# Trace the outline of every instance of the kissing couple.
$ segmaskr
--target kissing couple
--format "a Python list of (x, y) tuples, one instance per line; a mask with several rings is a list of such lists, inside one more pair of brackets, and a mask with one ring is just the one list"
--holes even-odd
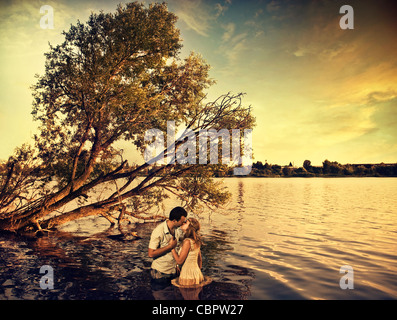
[[(193, 288), (203, 286), (211, 282), (211, 278), (203, 276), (201, 271), (202, 265), (202, 261), (201, 248), (202, 242), (200, 234), (200, 224), (198, 220), (193, 218), (187, 218), (187, 213), (185, 209), (181, 207), (176, 207), (171, 210), (168, 219), (158, 225), (152, 232), (149, 244), (148, 254), (153, 260), (151, 267), (151, 273), (152, 281), (158, 284), (167, 285), (172, 284), (181, 288)], [(179, 277), (177, 271), (180, 265), (181, 267)]]

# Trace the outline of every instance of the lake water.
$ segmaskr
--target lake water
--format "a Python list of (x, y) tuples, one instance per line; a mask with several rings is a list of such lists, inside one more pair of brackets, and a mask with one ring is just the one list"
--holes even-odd
[[(203, 274), (213, 277), (213, 282), (197, 294), (202, 299), (397, 299), (397, 178), (226, 178), (225, 183), (234, 196), (231, 202), (225, 209), (200, 216), (205, 243), (202, 248), (203, 258)], [(117, 230), (109, 229), (109, 223), (103, 218), (87, 219), (63, 226), (62, 230), (37, 239), (0, 235), (0, 299), (182, 299), (190, 297), (172, 286), (159, 291), (150, 285), (150, 271), (151, 259), (147, 257), (147, 247), (150, 235), (156, 223), (138, 224), (135, 229), (143, 239), (132, 241), (122, 241), (109, 238), (111, 234), (117, 234)], [(40, 288), (40, 268), (44, 265), (52, 266), (54, 274), (54, 289), (44, 290)], [(353, 289), (341, 289), (340, 281), (343, 276), (350, 278), (341, 282), (353, 284)], [(347, 265), (351, 267), (352, 273), (340, 273), (340, 268)], [(167, 201), (166, 212), (179, 203)]]

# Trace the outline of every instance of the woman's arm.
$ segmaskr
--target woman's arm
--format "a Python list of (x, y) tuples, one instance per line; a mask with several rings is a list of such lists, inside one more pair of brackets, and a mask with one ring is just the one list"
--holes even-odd
[(202, 267), (202, 258), (201, 251), (200, 249), (198, 256), (198, 262), (197, 260), (199, 268), (201, 269)]
[(175, 249), (174, 249), (171, 251), (175, 260), (176, 260), (176, 263), (180, 265), (184, 263), (189, 252), (190, 248), (191, 245), (189, 240), (187, 239), (186, 238), (183, 242), (182, 248), (179, 256)]

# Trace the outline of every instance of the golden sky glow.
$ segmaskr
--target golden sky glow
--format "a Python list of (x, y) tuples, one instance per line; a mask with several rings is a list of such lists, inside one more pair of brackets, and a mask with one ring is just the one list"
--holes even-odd
[[(306, 158), (319, 166), (324, 159), (345, 163), (366, 163), (397, 162), (397, 6), (388, 1), (239, 1), (235, 0), (203, 1), (174, 0), (168, 2), (170, 10), (177, 14), (184, 47), (182, 51), (184, 56), (193, 51), (200, 53), (212, 67), (210, 75), (218, 82), (208, 92), (210, 99), (229, 91), (246, 93), (245, 102), (252, 105), (258, 126), (253, 130), (253, 150), (255, 159), (281, 165), (291, 162), (300, 167)], [(32, 100), (30, 87), (35, 81), (34, 74), (44, 72), (44, 53), (48, 51), (48, 42), (55, 44), (62, 42), (61, 32), (79, 19), (85, 23), (91, 11), (114, 11), (119, 1), (1, 1), (0, 9), (0, 159), (6, 159), (17, 145), (30, 141), (36, 127), (30, 114)], [(342, 30), (339, 25), (340, 17), (339, 8), (346, 3), (354, 8), (354, 30)], [(54, 29), (40, 29), (41, 5), (51, 5), (54, 10)]]

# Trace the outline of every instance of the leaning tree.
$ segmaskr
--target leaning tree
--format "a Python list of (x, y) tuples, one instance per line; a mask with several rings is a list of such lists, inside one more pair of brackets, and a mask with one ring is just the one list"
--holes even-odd
[[(24, 145), (16, 150), (14, 154), (0, 164), (0, 229), (13, 231), (49, 229), (69, 221), (92, 215), (103, 215), (113, 224), (127, 214), (137, 215), (157, 206), (171, 193), (181, 200), (182, 204), (193, 210), (201, 206), (218, 207), (226, 202), (230, 194), (220, 183), (212, 179), (214, 166), (195, 163), (180, 164), (172, 161), (163, 165), (131, 164), (123, 158), (122, 150), (116, 146), (118, 141), (126, 141), (143, 155), (150, 141), (145, 140), (145, 133), (153, 128), (167, 132), (167, 122), (172, 121), (176, 127), (182, 127), (196, 133), (203, 129), (226, 130), (252, 128), (255, 121), (250, 108), (242, 106), (240, 94), (226, 94), (211, 102), (206, 102), (206, 89), (215, 82), (208, 77), (209, 67), (200, 56), (193, 54), (184, 59), (180, 59), (181, 39), (176, 24), (177, 17), (167, 9), (166, 4), (157, 4), (146, 7), (137, 3), (130, 3), (124, 6), (119, 5), (115, 13), (92, 13), (86, 23), (78, 22), (62, 35), (66, 38), (62, 44), (51, 46), (46, 58), (44, 75), (37, 77), (37, 83), (32, 87), (34, 100), (32, 115), (39, 124), (33, 146)], [(110, 184), (114, 185), (113, 190), (93, 199), (88, 199), (88, 191), (101, 190)], [(184, 144), (182, 139), (173, 145), (176, 150)], [(69, 210), (65, 209), (69, 203), (77, 203)], [(167, 148), (163, 154), (169, 156)]]

